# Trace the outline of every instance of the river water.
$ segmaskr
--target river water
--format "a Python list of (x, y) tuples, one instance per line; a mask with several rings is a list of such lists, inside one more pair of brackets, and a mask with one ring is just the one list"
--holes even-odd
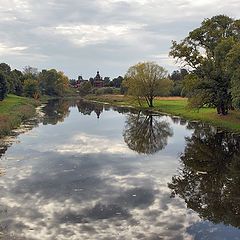
[(219, 130), (205, 124), (189, 122), (179, 118), (145, 112), (140, 112), (133, 109), (111, 107), (107, 105), (89, 103), (82, 101), (74, 101), (54, 100), (42, 108), (42, 115), (26, 124), (27, 131), (13, 133), (13, 142), (8, 139), (1, 140), (0, 151), (0, 239), (37, 240), (122, 239), (147, 239), (151, 240), (164, 239), (228, 239), (240, 239), (240, 139), (238, 135)]

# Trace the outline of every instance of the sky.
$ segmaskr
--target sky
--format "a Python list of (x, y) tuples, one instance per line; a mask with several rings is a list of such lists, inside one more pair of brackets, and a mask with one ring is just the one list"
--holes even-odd
[(240, 0), (230, 0), (226, 1), (218, 0), (89, 0), (43, 0), (39, 1), (33, 0), (0, 0), (0, 62), (6, 62), (13, 68), (22, 70), (24, 66), (30, 65), (40, 70), (54, 68), (62, 71), (70, 78), (76, 78), (81, 75), (86, 79), (95, 76), (98, 70), (103, 77), (108, 76), (112, 78), (125, 74), (129, 67), (139, 62), (146, 61), (153, 61), (164, 67), (170, 72), (180, 67), (175, 61), (168, 56), (172, 40), (180, 41), (192, 30), (198, 27), (204, 19), (220, 14), (224, 14), (236, 19), (240, 18)]

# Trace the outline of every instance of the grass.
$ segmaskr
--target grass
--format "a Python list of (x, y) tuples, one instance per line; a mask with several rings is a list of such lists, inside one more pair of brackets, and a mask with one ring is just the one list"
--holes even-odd
[[(224, 116), (219, 115), (216, 113), (216, 109), (210, 108), (205, 108), (198, 110), (189, 109), (187, 105), (187, 99), (178, 97), (170, 97), (168, 98), (157, 98), (154, 102), (154, 106), (151, 110), (170, 114), (180, 116), (186, 119), (193, 120), (197, 120), (209, 123), (215, 126), (219, 127), (233, 131), (240, 132), (240, 111), (230, 111), (228, 115)], [(138, 104), (135, 99), (134, 101), (132, 98), (121, 95), (102, 95), (98, 96), (90, 95), (86, 99), (102, 102), (106, 102), (114, 105), (118, 105), (132, 106), (141, 109), (151, 109), (145, 104), (140, 108)]]
[(38, 104), (33, 99), (25, 98), (26, 97), (21, 97), (9, 94), (3, 101), (0, 101), (0, 136), (8, 135), (10, 131), (15, 128), (19, 126), (22, 122), (23, 121), (34, 116), (35, 112), (35, 106)]

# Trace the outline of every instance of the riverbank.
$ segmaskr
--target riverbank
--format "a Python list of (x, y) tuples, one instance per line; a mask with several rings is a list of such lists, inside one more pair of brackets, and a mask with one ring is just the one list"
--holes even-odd
[(154, 107), (152, 108), (147, 107), (145, 103), (142, 107), (139, 107), (137, 101), (129, 97), (121, 95), (98, 95), (100, 96), (92, 95), (88, 95), (85, 99), (103, 102), (118, 106), (131, 106), (140, 109), (145, 109), (143, 110), (149, 109), (160, 112), (175, 115), (191, 120), (196, 120), (206, 122), (215, 126), (234, 131), (240, 132), (240, 111), (230, 111), (228, 115), (224, 116), (221, 116), (216, 113), (216, 109), (210, 108), (205, 108), (198, 110), (200, 111), (189, 109), (187, 106), (187, 99), (178, 97), (161, 98), (157, 98), (154, 102)]
[(18, 96), (9, 94), (3, 101), (0, 101), (0, 137), (9, 134), (12, 129), (16, 128), (25, 120), (30, 118), (34, 116), (36, 112), (35, 108), (40, 103), (32, 99)]

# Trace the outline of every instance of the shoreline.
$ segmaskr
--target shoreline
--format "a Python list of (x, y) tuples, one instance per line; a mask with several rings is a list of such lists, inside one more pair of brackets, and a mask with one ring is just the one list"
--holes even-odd
[(216, 109), (212, 108), (203, 108), (198, 111), (187, 108), (187, 98), (175, 98), (171, 97), (169, 98), (165, 97), (161, 98), (156, 98), (154, 107), (150, 108), (143, 104), (143, 106), (139, 106), (136, 100), (126, 96), (120, 95), (88, 95), (83, 99), (100, 103), (109, 104), (115, 106), (129, 107), (137, 109), (146, 111), (146, 110), (157, 113), (180, 117), (186, 120), (193, 121), (197, 121), (209, 124), (215, 127), (219, 128), (236, 133), (240, 133), (240, 111), (230, 111), (228, 115), (224, 116), (221, 116), (216, 113)]
[(24, 121), (32, 118), (36, 115), (37, 107), (41, 104), (41, 100), (39, 101), (32, 99), (9, 94), (4, 100), (0, 102), (0, 138), (4, 137), (10, 134), (13, 130), (18, 128)]

